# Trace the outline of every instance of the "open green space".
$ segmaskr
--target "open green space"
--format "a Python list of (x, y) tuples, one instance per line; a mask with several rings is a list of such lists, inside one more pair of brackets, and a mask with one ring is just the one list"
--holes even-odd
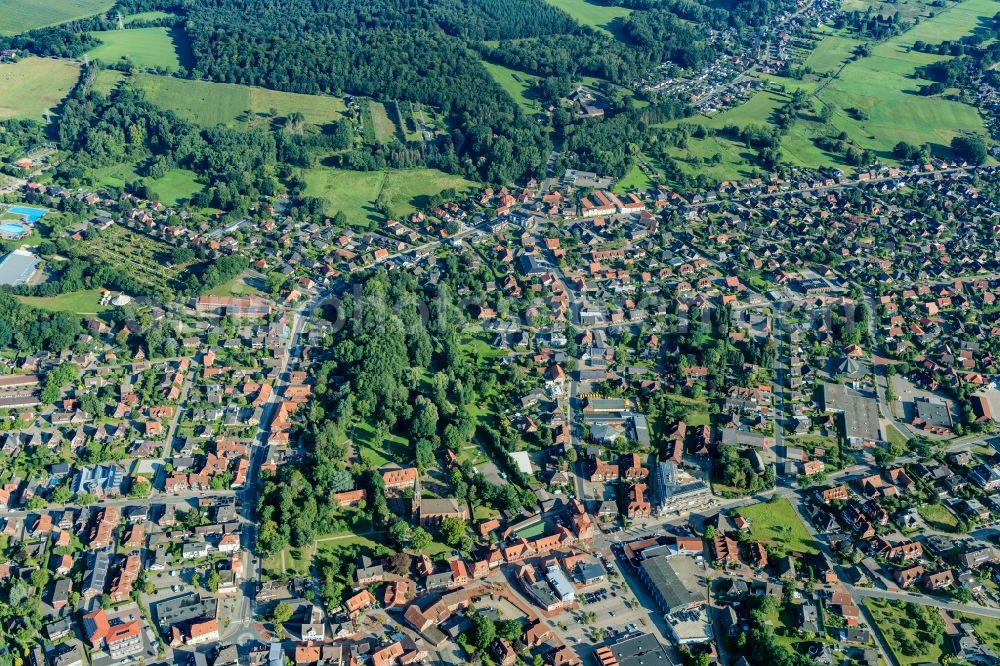
[(821, 41), (805, 60), (804, 65), (810, 67), (817, 73), (833, 73), (852, 56), (855, 50), (862, 42), (852, 38), (840, 35), (828, 35)]
[(0, 64), (0, 120), (15, 118), (33, 118), (40, 119), (57, 105), (69, 92), (79, 77), (79, 65), (68, 61), (44, 58), (28, 57), (15, 63)]
[(164, 27), (152, 27), (96, 32), (90, 34), (102, 43), (88, 52), (90, 58), (112, 64), (126, 58), (140, 68), (155, 68), (160, 67), (173, 70), (180, 69), (181, 63), (176, 50), (174, 33)]
[(621, 7), (601, 4), (587, 0), (545, 0), (549, 4), (558, 8), (570, 15), (579, 23), (604, 30), (610, 34), (617, 35), (616, 24), (631, 13), (630, 9)]
[(257, 288), (247, 281), (245, 276), (241, 275), (207, 292), (209, 295), (224, 296), (253, 296), (260, 295), (262, 292)]
[(383, 221), (385, 217), (375, 210), (375, 202), (384, 188), (390, 203), (392, 217), (405, 216), (427, 205), (427, 198), (449, 188), (461, 190), (475, 186), (471, 181), (433, 169), (419, 169), (364, 172), (337, 169), (316, 168), (305, 171), (306, 195), (324, 198), (327, 202), (326, 211), (331, 214), (342, 210), (350, 223), (365, 226)]
[(381, 442), (377, 441), (375, 429), (370, 423), (361, 422), (352, 429), (351, 437), (361, 458), (374, 467), (382, 467), (391, 463), (403, 465), (411, 463), (413, 458), (412, 448), (407, 439), (391, 433), (385, 436)]
[(13, 35), (39, 28), (93, 16), (114, 6), (113, 0), (0, 0), (0, 35)]
[(893, 425), (889, 424), (885, 428), (887, 439), (890, 445), (895, 448), (900, 448), (905, 447), (909, 439)]
[(944, 633), (926, 631), (927, 625), (922, 614), (926, 612), (937, 614), (936, 608), (872, 598), (863, 600), (879, 630), (885, 638), (897, 661), (902, 666), (907, 666), (911, 664), (938, 663), (943, 655)]
[[(279, 119), (295, 111), (302, 113), (306, 124), (321, 125), (339, 119), (344, 109), (343, 101), (337, 97), (282, 92), (236, 84), (214, 83), (138, 72), (131, 80), (145, 92), (146, 99), (160, 107), (174, 111), (181, 117), (204, 126), (223, 124), (233, 126), (272, 119), (272, 111)], [(121, 74), (102, 72), (94, 84), (102, 89), (109, 89), (121, 79)]]
[(638, 165), (635, 165), (627, 174), (616, 183), (613, 189), (616, 193), (623, 193), (636, 190), (645, 190), (650, 188), (654, 184), (650, 178)]
[(483, 65), (492, 78), (517, 102), (526, 110), (530, 112), (538, 111), (539, 106), (531, 91), (531, 87), (538, 77), (500, 65), (484, 61)]
[(97, 290), (87, 290), (83, 291), (71, 292), (53, 296), (43, 297), (15, 296), (19, 301), (37, 308), (55, 312), (67, 312), (81, 314), (93, 314), (106, 310), (107, 306), (100, 306), (100, 296)]
[(202, 189), (202, 185), (197, 182), (195, 173), (185, 169), (175, 168), (170, 170), (162, 177), (152, 180), (150, 184), (154, 192), (162, 203), (173, 206), (188, 199), (194, 194)]
[(782, 551), (814, 554), (819, 552), (813, 539), (788, 499), (780, 498), (766, 502), (739, 508), (736, 512), (750, 522), (750, 533), (753, 539), (766, 543), (776, 550)]
[(397, 128), (396, 124), (389, 116), (386, 107), (383, 103), (372, 100), (369, 102), (371, 110), (374, 129), (376, 140), (381, 143), (386, 143), (392, 140), (397, 134)]
[(123, 19), (123, 23), (127, 25), (139, 22), (154, 21), (172, 17), (176, 15), (167, 12), (159, 11), (147, 11), (131, 15), (125, 16)]
[(942, 505), (938, 504), (925, 504), (918, 507), (918, 512), (930, 528), (937, 530), (947, 532), (960, 532), (959, 526), (960, 521), (949, 509)]

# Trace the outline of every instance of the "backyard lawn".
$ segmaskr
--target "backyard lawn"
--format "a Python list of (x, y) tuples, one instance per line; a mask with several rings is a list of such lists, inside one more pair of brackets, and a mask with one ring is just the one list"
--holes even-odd
[(959, 519), (949, 509), (942, 505), (938, 504), (925, 504), (918, 507), (918, 512), (931, 529), (947, 532), (960, 532), (959, 525)]
[(750, 521), (750, 533), (754, 539), (768, 544), (780, 551), (814, 554), (819, 552), (814, 541), (793, 507), (786, 498), (779, 499), (739, 508), (735, 512)]

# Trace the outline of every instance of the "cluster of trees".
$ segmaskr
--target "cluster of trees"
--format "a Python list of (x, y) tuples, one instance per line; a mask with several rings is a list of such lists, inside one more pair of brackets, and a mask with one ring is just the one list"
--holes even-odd
[(897, 12), (890, 16), (875, 12), (871, 7), (864, 11), (845, 12), (836, 16), (833, 23), (835, 27), (852, 31), (861, 38), (879, 41), (887, 39), (903, 32), (909, 28), (909, 24), (901, 19), (901, 14)]
[(144, 100), (141, 90), (126, 86), (119, 87), (108, 97), (92, 91), (87, 83), (92, 80), (94, 69), (89, 66), (82, 76), (82, 84), (77, 86), (65, 103), (58, 129), (59, 146), (72, 155), (60, 166), (60, 175), (70, 181), (85, 178), (88, 169), (126, 162), (140, 162), (140, 172), (153, 178), (163, 176), (172, 168), (180, 166), (198, 172), (206, 187), (192, 197), (192, 204), (203, 207), (212, 206), (228, 210), (246, 211), (256, 198), (278, 193), (276, 140), (268, 130), (257, 128), (241, 130), (220, 126), (202, 129)]
[[(459, 172), (491, 182), (507, 182), (538, 173), (550, 146), (545, 134), (490, 77), (460, 34), (468, 29), (469, 37), (536, 34), (539, 30), (562, 30), (572, 27), (571, 19), (540, 0), (494, 0), (477, 2), (472, 9), (465, 3), (441, 1), (426, 5), (400, 0), (376, 0), (359, 4), (338, 1), (224, 0), (220, 2), (194, 0), (181, 9), (187, 16), (184, 26), (194, 58), (192, 76), (224, 82), (237, 82), (302, 93), (354, 94), (424, 103), (443, 109), (453, 130), (442, 141), (448, 145), (441, 152), (455, 154), (449, 165)], [(133, 10), (158, 9), (164, 2), (138, 0)]]
[(901, 141), (894, 146), (893, 152), (893, 156), (897, 159), (904, 162), (914, 162), (923, 163), (927, 161), (931, 154), (931, 150), (930, 145), (925, 143), (920, 146), (916, 146), (907, 142)]
[[(405, 436), (411, 447), (400, 464), (412, 464), (423, 472), (438, 465), (445, 448), (461, 452), (476, 432), (476, 422), (467, 409), (496, 382), (493, 375), (462, 351), (451, 317), (461, 316), (446, 298), (446, 290), (454, 287), (460, 277), (470, 279), (457, 263), (444, 262), (445, 283), (437, 288), (419, 286), (413, 276), (399, 272), (374, 274), (356, 295), (347, 296), (341, 306), (348, 323), (328, 340), (331, 358), (316, 369), (313, 400), (297, 414), (301, 438), (310, 456), (300, 465), (283, 465), (276, 477), (267, 479), (259, 507), (261, 528), (257, 546), (264, 555), (275, 553), (287, 544), (298, 547), (310, 544), (317, 534), (332, 531), (343, 522), (344, 511), (330, 501), (330, 494), (357, 487), (369, 490), (367, 501), (349, 519), (369, 521), (377, 528), (387, 529), (392, 542), (419, 550), (429, 545), (429, 536), (422, 528), (404, 529), (389, 509), (377, 460), (370, 457), (370, 450), (382, 450), (391, 435)], [(513, 484), (493, 486), (467, 464), (452, 469), (447, 477), (454, 496), (475, 505), (486, 503), (500, 510), (517, 510), (533, 498)], [(444, 542), (463, 551), (471, 546), (464, 524), (452, 525), (446, 521), (439, 533)], [(353, 436), (361, 462), (346, 466), (347, 438)], [(429, 321), (422, 320), (419, 300), (432, 304)], [(502, 450), (516, 450), (519, 446), (498, 436)], [(363, 440), (358, 434), (363, 430), (369, 434)]]
[(814, 143), (821, 149), (841, 156), (847, 164), (855, 166), (864, 166), (872, 164), (876, 158), (875, 153), (871, 150), (860, 147), (850, 140), (845, 131), (833, 136), (820, 136), (814, 138)]
[(60, 312), (48, 312), (25, 305), (9, 294), (0, 292), (0, 349), (29, 354), (41, 351), (59, 352), (70, 347), (78, 336), (84, 332), (82, 320), (78, 315)]
[(641, 109), (629, 108), (609, 118), (582, 121), (561, 126), (556, 123), (564, 146), (559, 166), (585, 169), (622, 178), (633, 167), (638, 156), (645, 151), (652, 155), (665, 155), (670, 146), (677, 143), (673, 129), (655, 128), (651, 125), (690, 115), (690, 106), (676, 101), (665, 101)]
[(28, 51), (42, 56), (76, 58), (101, 43), (87, 32), (75, 30), (68, 26), (43, 28), (14, 36), (6, 37), (0, 36), (0, 49), (14, 49), (20, 51)]

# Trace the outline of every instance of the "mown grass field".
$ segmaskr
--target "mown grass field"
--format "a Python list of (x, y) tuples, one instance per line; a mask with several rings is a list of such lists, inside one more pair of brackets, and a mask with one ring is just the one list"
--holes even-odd
[(538, 111), (538, 103), (531, 92), (531, 84), (537, 81), (538, 77), (499, 65), (483, 61), (483, 65), (492, 78), (517, 102), (527, 111), (532, 112)]
[(381, 223), (385, 219), (375, 209), (375, 202), (383, 188), (387, 191), (391, 202), (391, 212), (394, 217), (405, 216), (426, 205), (426, 198), (448, 188), (464, 189), (475, 185), (471, 181), (432, 169), (422, 169), (364, 172), (335, 169), (316, 168), (306, 172), (306, 194), (327, 199), (326, 209), (329, 215), (342, 210), (351, 224), (366, 226)]
[(181, 201), (189, 199), (193, 194), (202, 189), (202, 185), (197, 182), (195, 173), (186, 169), (176, 168), (169, 170), (162, 178), (151, 180), (151, 186), (161, 202), (170, 206), (176, 205)]
[(653, 184), (651, 180), (639, 166), (634, 166), (625, 176), (616, 183), (613, 189), (617, 193), (623, 193), (639, 189), (649, 189)]
[(87, 53), (90, 58), (111, 64), (120, 62), (123, 58), (127, 58), (139, 68), (154, 68), (161, 67), (173, 70), (180, 69), (181, 65), (173, 36), (167, 28), (156, 27), (96, 32), (90, 33), (102, 43)]
[[(940, 97), (924, 97), (914, 94), (925, 81), (914, 77), (919, 66), (940, 60), (940, 56), (906, 51), (916, 40), (923, 40), (935, 43), (948, 39), (953, 39), (972, 32), (982, 17), (991, 16), (1000, 10), (1000, 4), (993, 0), (967, 0), (921, 23), (909, 31), (874, 47), (871, 55), (847, 65), (839, 77), (820, 93), (819, 98), (835, 109), (831, 125), (862, 146), (877, 151), (882, 158), (889, 158), (893, 146), (900, 140), (918, 145), (927, 141), (942, 154), (953, 137), (963, 132), (985, 133), (983, 123), (976, 108)], [(849, 108), (861, 109), (870, 116), (868, 120), (857, 120), (848, 113)]]
[(816, 545), (799, 516), (787, 499), (781, 498), (775, 500), (738, 508), (737, 513), (750, 521), (750, 533), (755, 540), (767, 543), (779, 550), (786, 552), (808, 553), (813, 554), (818, 552)]
[(93, 16), (111, 8), (114, 4), (113, 0), (0, 0), (0, 35), (13, 35), (34, 29)]
[(30, 57), (13, 64), (0, 64), (0, 120), (14, 118), (33, 118), (40, 119), (66, 96), (79, 77), (79, 65), (65, 61), (42, 58)]
[[(302, 113), (307, 124), (322, 125), (338, 119), (344, 110), (343, 100), (335, 97), (282, 92), (241, 85), (189, 80), (146, 73), (137, 73), (131, 80), (145, 91), (146, 99), (160, 107), (174, 111), (181, 117), (207, 127), (222, 124), (233, 126), (246, 125), (252, 122), (267, 122), (273, 110), (280, 119), (295, 111)], [(94, 85), (99, 90), (108, 91), (122, 80), (120, 72), (100, 72)]]
[(587, 0), (545, 0), (549, 4), (558, 8), (570, 15), (579, 23), (604, 30), (609, 33), (617, 36), (617, 30), (616, 23), (630, 14), (632, 10), (622, 7), (601, 5)]
[(804, 65), (812, 68), (817, 73), (829, 73), (834, 72), (853, 55), (854, 51), (861, 41), (841, 35), (828, 35), (821, 41), (805, 60)]
[(385, 104), (371, 100), (369, 103), (371, 108), (374, 131), (376, 140), (381, 143), (387, 143), (397, 136), (397, 126), (394, 120), (390, 118), (387, 110)]
[(97, 290), (88, 290), (84, 291), (72, 292), (48, 297), (15, 296), (19, 301), (40, 309), (56, 312), (67, 312), (79, 314), (92, 314), (104, 311), (108, 307), (100, 305), (100, 296)]

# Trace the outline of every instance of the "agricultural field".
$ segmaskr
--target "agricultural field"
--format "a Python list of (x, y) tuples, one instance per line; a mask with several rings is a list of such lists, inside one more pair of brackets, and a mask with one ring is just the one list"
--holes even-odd
[(29, 57), (12, 64), (0, 64), (0, 120), (12, 118), (29, 118), (42, 119), (46, 113), (50, 111), (69, 93), (79, 76), (79, 65), (66, 61), (42, 58)]
[(382, 189), (386, 190), (391, 202), (391, 211), (394, 218), (408, 215), (426, 204), (426, 198), (448, 188), (462, 189), (472, 187), (476, 184), (462, 178), (432, 169), (421, 169), (363, 172), (334, 169), (316, 168), (306, 172), (306, 195), (324, 198), (327, 202), (326, 210), (330, 215), (341, 210), (352, 225), (366, 226), (381, 223), (385, 218), (375, 210), (375, 203)]
[(126, 78), (126, 75), (120, 71), (108, 69), (101, 69), (96, 74), (93, 80), (92, 87), (93, 90), (103, 95), (108, 95), (117, 87), (120, 82)]
[[(894, 145), (899, 141), (906, 141), (916, 145), (929, 141), (936, 150), (943, 152), (953, 137), (965, 131), (984, 133), (983, 122), (976, 108), (940, 97), (922, 97), (914, 93), (924, 81), (915, 77), (916, 67), (940, 60), (940, 56), (906, 50), (917, 40), (938, 41), (960, 37), (972, 31), (981, 17), (993, 15), (1000, 7), (994, 0), (967, 0), (921, 23), (906, 33), (874, 47), (871, 55), (847, 65), (840, 76), (820, 93), (819, 99), (834, 108), (832, 123), (834, 129), (846, 132), (849, 138), (863, 146), (877, 151), (880, 157), (888, 158)], [(870, 116), (868, 120), (856, 120), (846, 109), (860, 109)]]
[(492, 78), (517, 102), (527, 111), (532, 113), (539, 110), (539, 105), (531, 91), (531, 87), (538, 77), (516, 70), (484, 61), (483, 65)]
[(177, 70), (181, 68), (181, 64), (176, 47), (175, 36), (168, 28), (154, 27), (96, 32), (90, 33), (102, 43), (87, 53), (88, 57), (110, 64), (116, 63), (126, 58), (140, 68), (164, 68), (170, 70)]
[[(160, 107), (171, 110), (187, 120), (206, 126), (221, 124), (236, 126), (270, 119), (272, 110), (279, 119), (294, 111), (302, 113), (307, 124), (322, 125), (338, 119), (344, 110), (343, 100), (335, 97), (282, 92), (241, 85), (189, 80), (147, 73), (138, 73), (133, 76), (133, 82), (145, 91), (146, 99)], [(108, 91), (124, 77), (118, 72), (104, 70), (98, 76), (94, 86), (99, 90)]]
[(616, 23), (630, 14), (631, 10), (626, 8), (599, 4), (586, 0), (545, 0), (549, 4), (562, 10), (575, 19), (578, 23), (601, 29), (613, 35), (618, 35)]
[(39, 28), (93, 16), (109, 9), (114, 5), (113, 0), (0, 0), (0, 17), (4, 18), (0, 24), (0, 35), (8, 36)]
[(784, 498), (739, 508), (737, 513), (750, 521), (750, 535), (756, 540), (769, 544), (778, 550), (786, 552), (817, 553), (816, 543), (812, 538), (790, 502)]

